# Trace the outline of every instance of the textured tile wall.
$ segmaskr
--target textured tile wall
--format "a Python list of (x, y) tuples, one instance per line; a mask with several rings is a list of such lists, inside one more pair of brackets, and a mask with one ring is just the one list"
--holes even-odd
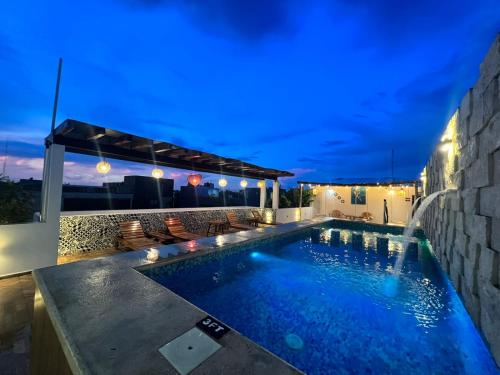
[[(443, 268), (448, 274), (461, 297), (475, 324), (483, 334), (498, 365), (500, 365), (500, 159), (500, 33), (490, 49), (480, 67), (480, 76), (474, 87), (468, 91), (462, 101), (458, 112), (457, 133), (457, 142), (458, 152), (453, 163), (453, 173), (452, 177), (457, 189), (439, 197), (429, 208), (423, 218), (423, 227)], [(442, 152), (436, 149), (427, 165), (427, 193), (441, 190), (446, 187), (446, 181), (444, 167), (446, 163)]]
[[(156, 213), (112, 214), (110, 215), (102, 214), (79, 216), (62, 216), (60, 223), (59, 255), (66, 255), (80, 252), (97, 250), (115, 246), (116, 240), (119, 233), (119, 222), (135, 220), (139, 220), (145, 231), (151, 231), (164, 229), (163, 219), (167, 217), (176, 217), (180, 218), (187, 230), (197, 233), (206, 234), (207, 226), (207, 222), (211, 220), (226, 220), (225, 210), (219, 210), (193, 211), (187, 211)], [(251, 217), (251, 209), (235, 209), (233, 210), (239, 218)], [(272, 216), (274, 222), (276, 219), (276, 211), (271, 209), (258, 209), (264, 217)]]

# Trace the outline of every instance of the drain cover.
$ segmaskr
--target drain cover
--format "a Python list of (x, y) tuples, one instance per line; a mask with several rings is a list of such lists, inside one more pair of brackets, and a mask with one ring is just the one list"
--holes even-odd
[(160, 353), (167, 359), (180, 374), (186, 374), (198, 366), (218, 350), (222, 347), (216, 342), (196, 327), (195, 327), (176, 338), (159, 349)]

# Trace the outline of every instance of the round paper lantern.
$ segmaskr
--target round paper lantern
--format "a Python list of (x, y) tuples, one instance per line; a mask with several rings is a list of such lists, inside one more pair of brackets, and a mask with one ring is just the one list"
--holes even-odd
[(265, 181), (261, 180), (257, 182), (257, 186), (260, 188), (264, 188), (266, 185)]
[(98, 173), (103, 174), (107, 174), (111, 170), (111, 166), (110, 163), (104, 160), (102, 160), (96, 164), (96, 169)]
[(195, 187), (199, 185), (201, 183), (202, 177), (200, 174), (193, 174), (188, 176), (188, 180), (189, 184), (190, 184)]
[(240, 185), (242, 188), (246, 188), (248, 184), (248, 183), (249, 182), (244, 179), (240, 181)]
[(218, 181), (219, 186), (223, 188), (227, 186), (228, 182), (226, 179), (222, 178)]
[(164, 175), (164, 173), (162, 169), (156, 168), (154, 169), (153, 169), (151, 173), (153, 177), (158, 179), (163, 177)]

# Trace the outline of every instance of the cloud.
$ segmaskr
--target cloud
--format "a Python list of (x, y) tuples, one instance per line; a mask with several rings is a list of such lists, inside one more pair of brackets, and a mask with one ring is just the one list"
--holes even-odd
[(249, 162), (253, 161), (257, 159), (259, 154), (260, 154), (263, 152), (260, 150), (256, 151), (255, 151), (250, 154), (236, 157), (236, 159), (238, 159), (242, 161)]
[(261, 135), (255, 137), (253, 142), (262, 144), (271, 143), (287, 140), (305, 135), (311, 133), (316, 130), (311, 127), (303, 127), (305, 128), (294, 129), (272, 133), (272, 132)]
[(167, 128), (184, 129), (189, 129), (190, 127), (189, 126), (173, 122), (167, 121), (161, 119), (149, 118), (138, 119), (142, 124), (149, 125), (156, 125)]
[(12, 47), (10, 43), (8, 42), (6, 37), (0, 34), (0, 61), (13, 61), (15, 58), (17, 54), (16, 50)]
[(192, 0), (187, 1), (177, 0), (125, 0), (129, 5), (145, 7), (153, 10), (159, 6), (173, 6), (181, 10), (202, 29), (219, 35), (233, 35), (248, 41), (258, 41), (269, 35), (275, 34), (288, 35), (292, 34), (294, 30), (291, 14), (292, 8), (295, 4), (303, 1), (297, 0)]
[(208, 143), (209, 144), (213, 146), (220, 147), (226, 147), (231, 145), (232, 143), (228, 141), (222, 140), (209, 140)]
[(336, 139), (338, 140), (330, 140), (324, 141), (322, 145), (326, 147), (332, 147), (345, 145), (349, 143), (347, 140), (340, 140)]
[(373, 1), (369, 0), (337, 0), (330, 3), (334, 13), (340, 13), (345, 17), (349, 17), (358, 21), (359, 33), (358, 43), (361, 47), (371, 44), (381, 47), (402, 49), (408, 47), (407, 43), (420, 40), (421, 43), (425, 38), (436, 37), (443, 32), (448, 32), (459, 24), (474, 11), (478, 4), (471, 0), (463, 0), (458, 4), (450, 6), (450, 3), (431, 0), (412, 1), (386, 0)]
[[(7, 154), (8, 156), (25, 157), (42, 157), (44, 153), (43, 138), (37, 139), (37, 144), (29, 143), (27, 142), (13, 141), (11, 135), (0, 142), (0, 154)], [(20, 134), (21, 139), (23, 134)]]

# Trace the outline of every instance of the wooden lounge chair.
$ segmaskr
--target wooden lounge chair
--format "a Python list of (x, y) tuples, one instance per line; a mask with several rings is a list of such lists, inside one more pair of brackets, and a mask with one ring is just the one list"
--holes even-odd
[(255, 226), (250, 225), (242, 223), (239, 222), (237, 217), (235, 213), (233, 212), (226, 212), (226, 216), (228, 221), (229, 228), (231, 229), (232, 228), (240, 230), (246, 230), (255, 229)]
[(203, 236), (187, 231), (183, 224), (179, 218), (167, 218), (163, 221), (170, 235), (178, 239), (186, 241), (195, 240), (203, 238)]
[(255, 219), (257, 219), (258, 223), (265, 226), (272, 226), (277, 225), (279, 224), (273, 223), (267, 223), (264, 219), (261, 214), (258, 210), (251, 210), (251, 212)]
[(331, 216), (335, 218), (345, 218), (346, 216), (339, 210), (333, 210)]
[(154, 247), (160, 244), (153, 239), (147, 236), (142, 227), (139, 221), (129, 221), (125, 222), (119, 222), (120, 234), (118, 238), (118, 244), (122, 246), (133, 250), (137, 250), (149, 247)]

